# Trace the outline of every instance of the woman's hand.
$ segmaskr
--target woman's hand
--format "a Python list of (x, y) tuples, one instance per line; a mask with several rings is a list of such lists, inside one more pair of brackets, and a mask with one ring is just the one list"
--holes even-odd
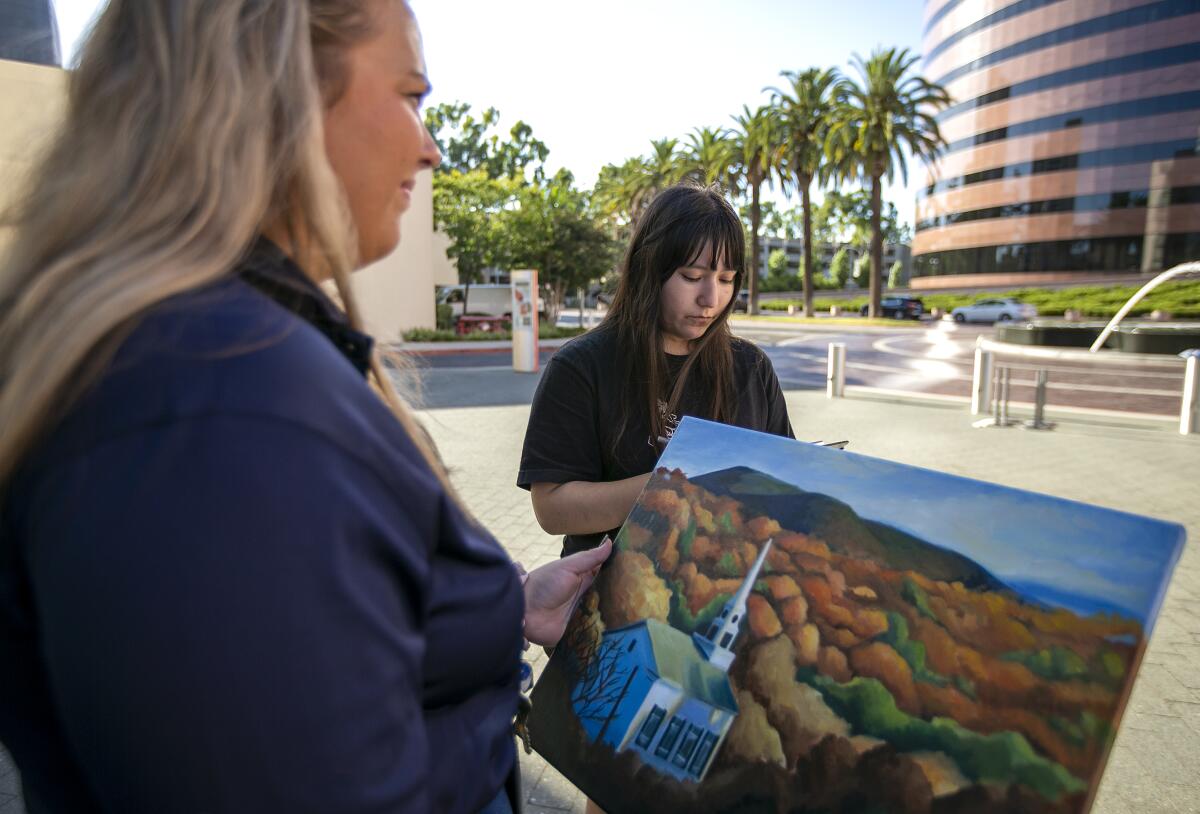
[(532, 643), (545, 646), (555, 646), (562, 636), (579, 600), (592, 584), (602, 565), (612, 552), (612, 542), (608, 537), (596, 548), (583, 551), (544, 565), (529, 573), (524, 588), (526, 605), (525, 622), (525, 637)]

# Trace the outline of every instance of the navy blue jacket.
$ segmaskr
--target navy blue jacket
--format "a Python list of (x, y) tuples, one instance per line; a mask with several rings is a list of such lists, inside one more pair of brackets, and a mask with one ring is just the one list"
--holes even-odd
[(516, 708), (523, 597), (513, 566), (499, 545), (458, 511), (401, 427), (363, 380), (370, 339), (350, 329), (322, 292), (272, 245), (262, 240), (235, 277), (157, 306), (123, 342), (105, 373), (28, 457), (5, 491), (0, 519), (0, 737), (20, 769), (29, 814), (44, 812), (476, 812), (497, 794), (515, 767), (511, 720)]

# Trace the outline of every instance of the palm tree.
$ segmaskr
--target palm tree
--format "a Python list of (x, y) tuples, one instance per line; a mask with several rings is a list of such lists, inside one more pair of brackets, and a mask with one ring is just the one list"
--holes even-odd
[(649, 156), (631, 158), (619, 165), (607, 165), (601, 169), (594, 189), (595, 205), (602, 214), (623, 218), (630, 227), (635, 226), (641, 215), (658, 192), (678, 182), (686, 173), (685, 158), (680, 152), (677, 139), (664, 138), (651, 141), (652, 150)]
[(628, 159), (620, 165), (606, 165), (600, 169), (593, 191), (593, 206), (599, 214), (615, 219), (618, 228), (635, 223), (654, 193), (653, 177), (646, 159), (636, 157)]
[(770, 184), (779, 167), (777, 159), (781, 137), (780, 121), (769, 107), (763, 106), (753, 111), (747, 106), (743, 106), (743, 114), (733, 117), (738, 127), (731, 135), (732, 156), (735, 160), (733, 166), (737, 179), (730, 186), (740, 186), (739, 181), (744, 181), (751, 197), (751, 266), (748, 284), (749, 293), (748, 314), (758, 314), (759, 267), (761, 263), (759, 237), (761, 219), (760, 196), (761, 187), (764, 182)]
[(700, 183), (707, 185), (718, 183), (727, 184), (732, 160), (732, 147), (728, 132), (723, 128), (702, 127), (694, 129), (688, 136), (688, 144), (685, 150), (684, 166), (687, 174)]
[(813, 315), (813, 268), (811, 183), (818, 177), (824, 182), (826, 142), (835, 106), (832, 91), (840, 79), (837, 70), (811, 68), (800, 72), (784, 71), (780, 75), (788, 80), (790, 87), (786, 90), (771, 87), (773, 107), (785, 134), (781, 147), (780, 165), (786, 169), (780, 174), (785, 181), (789, 174), (801, 196), (802, 203), (804, 266), (803, 270), (804, 316), (809, 317)]
[(840, 180), (869, 179), (871, 188), (871, 260), (869, 316), (878, 317), (881, 295), (882, 253), (881, 209), (883, 177), (892, 182), (896, 167), (907, 184), (906, 152), (929, 163), (935, 162), (947, 146), (934, 117), (937, 111), (949, 104), (950, 98), (945, 88), (909, 71), (919, 57), (894, 49), (877, 49), (865, 62), (857, 53), (851, 61), (861, 77), (861, 83), (843, 77), (834, 87), (836, 109), (828, 137), (826, 154), (832, 176)]
[(678, 182), (685, 175), (685, 157), (680, 153), (678, 140), (673, 138), (664, 138), (651, 141), (652, 153), (646, 160), (646, 165), (649, 176), (649, 186), (655, 193)]

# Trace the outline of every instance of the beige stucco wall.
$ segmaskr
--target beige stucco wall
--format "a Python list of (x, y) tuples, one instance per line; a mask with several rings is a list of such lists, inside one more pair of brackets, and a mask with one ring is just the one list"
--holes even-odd
[(448, 236), (436, 230), (433, 234), (433, 276), (435, 285), (455, 285), (459, 283), (457, 268), (455, 262), (447, 256), (446, 252), (450, 242)]
[(434, 298), (434, 242), (432, 196), (432, 173), (424, 172), (418, 176), (410, 207), (401, 219), (401, 239), (398, 248), (389, 256), (354, 274), (354, 283), (367, 328), (379, 341), (397, 341), (402, 330), (418, 327), (433, 328), (435, 321)]
[[(65, 100), (67, 74), (63, 69), (0, 59), (0, 207), (7, 205), (26, 178), (34, 160), (44, 146), (60, 118)], [(0, 247), (6, 236), (0, 230)]]

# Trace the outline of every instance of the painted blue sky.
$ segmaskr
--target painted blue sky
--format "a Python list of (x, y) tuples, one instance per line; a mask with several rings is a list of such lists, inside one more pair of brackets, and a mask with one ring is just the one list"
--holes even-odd
[(1082, 611), (1106, 607), (1123, 610), (1144, 623), (1155, 615), (1165, 589), (1165, 578), (1181, 551), (1184, 531), (1176, 524), (981, 482), (685, 417), (659, 464), (680, 469), (691, 477), (736, 466), (751, 467), (807, 491), (825, 494), (849, 504), (860, 516), (892, 525), (934, 544), (966, 554), (1004, 582), (1041, 601)]

